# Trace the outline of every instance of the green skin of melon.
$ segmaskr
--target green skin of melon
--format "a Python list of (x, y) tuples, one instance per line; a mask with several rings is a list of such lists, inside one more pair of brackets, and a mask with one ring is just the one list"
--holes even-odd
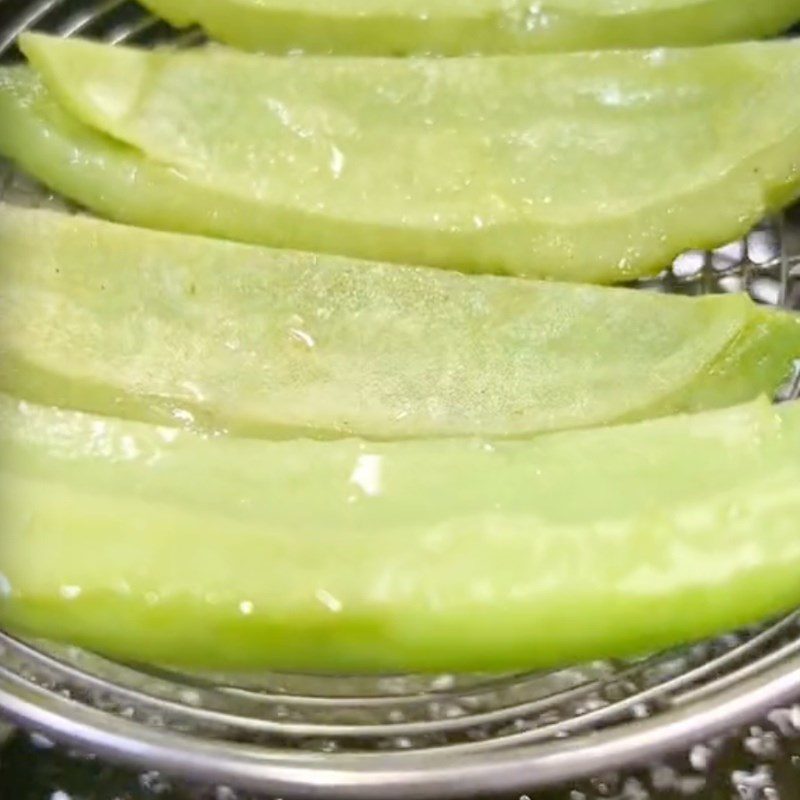
[(730, 405), (775, 392), (800, 354), (800, 316), (755, 306), (745, 295), (690, 298), (630, 290), (482, 276), (276, 250), (140, 229), (58, 213), (0, 205), (0, 389), (32, 401), (146, 421), (269, 438), (362, 436), (377, 439), (471, 435), (511, 437)]
[(659, 272), (678, 252), (721, 245), (743, 234), (765, 214), (798, 196), (800, 175), (800, 43), (752, 43), (673, 51), (638, 51), (476, 59), (422, 59), (272, 58), (215, 48), (180, 52), (147, 52), (31, 35), (21, 43), (47, 88), (22, 67), (0, 72), (0, 150), (53, 188), (104, 215), (134, 224), (288, 248), (478, 272), (495, 272), (568, 281), (611, 283)]
[(800, 405), (777, 410), (763, 400), (735, 408), (611, 428), (552, 434), (528, 441), (497, 443), (463, 440), (368, 443), (359, 440), (270, 442), (231, 438), (203, 438), (193, 433), (36, 406), (3, 397), (0, 402), (1, 623), (14, 631), (78, 644), (119, 658), (202, 669), (352, 671), (484, 671), (537, 668), (594, 658), (640, 654), (725, 631), (787, 610), (800, 603), (800, 491)]
[(527, 0), (308, 0), (146, 0), (143, 4), (178, 27), (199, 23), (212, 37), (241, 48), (278, 53), (292, 52), (381, 55), (424, 53), (449, 55), (550, 52), (560, 51), (696, 45), (756, 38), (781, 32), (800, 19), (799, 0), (577, 0), (542, 0), (534, 4)]

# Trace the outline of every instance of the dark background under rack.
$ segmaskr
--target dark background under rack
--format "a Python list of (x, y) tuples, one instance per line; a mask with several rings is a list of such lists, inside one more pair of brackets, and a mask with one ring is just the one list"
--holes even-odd
[[(693, 747), (689, 751), (642, 770), (599, 777), (594, 780), (497, 800), (797, 800), (800, 796), (800, 709), (799, 705), (775, 710), (759, 723), (737, 731), (729, 737)], [(11, 735), (0, 752), (0, 800), (279, 800), (232, 792), (224, 787), (190, 787), (175, 785), (156, 773), (137, 773), (112, 766), (100, 760), (54, 748), (47, 741), (33, 740), (23, 734)]]

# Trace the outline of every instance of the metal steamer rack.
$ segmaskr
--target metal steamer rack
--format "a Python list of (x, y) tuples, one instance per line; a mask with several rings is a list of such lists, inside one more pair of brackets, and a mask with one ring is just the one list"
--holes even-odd
[[(253, 677), (185, 674), (114, 663), (86, 652), (0, 635), (0, 709), (13, 721), (52, 738), (114, 760), (200, 782), (242, 788), (286, 798), (433, 798), (442, 799), (527, 791), (551, 783), (606, 773), (718, 734), (800, 694), (800, 612), (764, 626), (678, 650), (627, 662), (597, 662), (551, 672), (497, 676), (399, 676), (369, 677), (272, 674)], [(800, 207), (765, 222), (745, 239), (709, 253), (693, 252), (681, 256), (663, 275), (640, 288), (689, 294), (747, 290), (758, 302), (800, 309)], [(19, 57), (13, 42), (21, 31), (34, 27), (62, 34), (91, 36), (113, 42), (193, 44), (203, 39), (198, 33), (178, 34), (127, 0), (0, 0), (0, 60), (11, 61)], [(32, 205), (63, 203), (0, 162), (0, 199)], [(800, 397), (799, 370), (782, 393), (784, 399)]]

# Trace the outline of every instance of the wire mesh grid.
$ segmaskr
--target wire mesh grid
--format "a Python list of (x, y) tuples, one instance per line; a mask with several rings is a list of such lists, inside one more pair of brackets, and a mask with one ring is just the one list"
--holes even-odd
[[(618, 767), (707, 736), (758, 713), (800, 691), (800, 614), (683, 649), (628, 662), (597, 662), (545, 673), (494, 676), (449, 676), (193, 675), (118, 664), (79, 650), (0, 635), (0, 704), (14, 720), (110, 757), (203, 780), (275, 792), (285, 796), (394, 797), (454, 797), (535, 786)], [(748, 291), (758, 302), (800, 310), (800, 208), (764, 222), (745, 239), (710, 252), (686, 252), (656, 279), (640, 283), (637, 288), (685, 294)], [(127, 0), (42, 0), (31, 3), (0, 0), (0, 61), (18, 60), (15, 41), (20, 32), (34, 27), (67, 36), (82, 35), (114, 42), (195, 44), (203, 39), (197, 31), (179, 34)], [(0, 200), (21, 204), (76, 209), (0, 161)], [(800, 369), (782, 391), (782, 399), (800, 396)]]

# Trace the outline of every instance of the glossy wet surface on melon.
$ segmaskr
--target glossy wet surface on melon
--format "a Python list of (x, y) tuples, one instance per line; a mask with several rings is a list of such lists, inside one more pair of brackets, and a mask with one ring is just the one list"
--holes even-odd
[(389, 55), (412, 53), (466, 54), (475, 53), (514, 53), (635, 47), (696, 45), (732, 40), (750, 39), (781, 32), (800, 19), (800, 1), (791, 0), (547, 0), (388, 0), (176, 0), (145, 0), (145, 5), (179, 26), (199, 22), (211, 35), (238, 47), (281, 53), (299, 50), (306, 52)]
[(564, 433), (513, 443), (461, 440), (375, 444), (351, 440), (323, 443), (299, 440), (279, 443), (227, 438), (206, 439), (171, 429), (36, 407), (4, 397), (0, 403), (2, 525), (0, 618), (16, 630), (77, 643), (118, 657), (196, 667), (337, 670), (483, 670), (525, 668), (652, 650), (739, 626), (792, 607), (800, 600), (797, 519), (800, 508), (800, 405), (778, 411), (764, 401), (726, 410), (599, 430)]
[(477, 276), (272, 250), (149, 231), (56, 213), (0, 205), (0, 388), (31, 400), (129, 418), (268, 437), (360, 435), (380, 439), (467, 434), (514, 436), (727, 405), (775, 392), (800, 354), (800, 317), (759, 307), (744, 296), (685, 298), (638, 291)]
[(284, 59), (242, 54), (220, 48), (153, 53), (31, 35), (22, 45), (45, 79), (47, 91), (23, 70), (5, 71), (0, 82), (0, 150), (48, 184), (105, 215), (146, 226), (194, 232), (285, 247), (473, 271), (610, 283), (660, 271), (680, 251), (728, 242), (797, 193), (800, 176), (800, 47), (795, 43), (745, 44), (693, 50), (445, 60)]

